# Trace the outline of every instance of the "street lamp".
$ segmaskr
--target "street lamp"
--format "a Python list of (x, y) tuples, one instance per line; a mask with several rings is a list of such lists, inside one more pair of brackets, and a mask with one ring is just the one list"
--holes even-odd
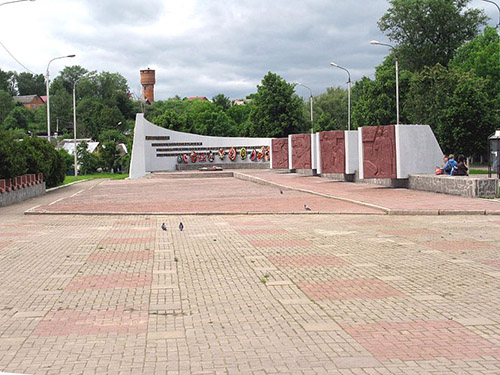
[(1, 6), (14, 3), (29, 1), (32, 2), (36, 0), (13, 0), (15, 1), (10, 1), (2, 3), (0, 3), (0, 7)]
[(298, 82), (295, 82), (296, 85), (301, 86), (309, 90), (310, 94), (310, 104), (311, 122), (311, 134), (313, 134), (313, 97), (312, 90), (307, 86)]
[(500, 6), (496, 3), (490, 0), (482, 0), (484, 1), (492, 4), (496, 6), (499, 12), (499, 20), (497, 25), (496, 28), (500, 29)]
[(47, 104), (47, 131), (48, 129), (47, 139), (50, 143), (50, 100), (49, 89), (50, 81), (49, 68), (52, 61), (59, 59), (67, 58), (71, 58), (75, 57), (74, 53), (73, 55), (69, 55), (65, 56), (57, 57), (50, 60), (47, 66), (45, 79), (46, 83)]
[(333, 62), (331, 62), (330, 65), (334, 67), (336, 67), (343, 70), (347, 72), (348, 76), (348, 82), (347, 80), (348, 88), (348, 131), (352, 130), (351, 129), (351, 107), (350, 103), (351, 91), (351, 79), (350, 72), (345, 68)]
[(393, 46), (389, 44), (381, 43), (373, 39), (370, 43), (373, 45), (380, 45), (388, 47), (392, 49), (394, 53), (395, 59), (396, 80), (396, 97), (397, 117), (397, 125), (399, 125), (399, 117), (400, 119), (399, 112), (399, 83), (398, 64), (398, 60), (397, 51), (394, 46)]
[(79, 78), (73, 82), (73, 114), (74, 146), (74, 173), (75, 179), (76, 181), (78, 177), (77, 166), (77, 156), (76, 131), (76, 84), (81, 80), (85, 78), (91, 78), (95, 76), (96, 75), (91, 75), (89, 76), (83, 76)]

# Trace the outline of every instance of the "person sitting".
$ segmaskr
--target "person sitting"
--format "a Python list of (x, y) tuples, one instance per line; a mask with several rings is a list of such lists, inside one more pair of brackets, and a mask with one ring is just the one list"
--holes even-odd
[(448, 157), (445, 155), (443, 158), (443, 164), (439, 167), (440, 166), (436, 166), (435, 170), (435, 174), (437, 175), (441, 175), (445, 172), (442, 169), (446, 164), (448, 161)]
[(457, 161), (459, 162), (458, 163), (454, 168), (452, 174), (454, 176), (467, 176), (468, 174), (468, 168), (466, 164), (466, 159), (463, 155), (459, 155)]
[(446, 163), (441, 169), (443, 172), (448, 174), (451, 176), (453, 173), (454, 168), (457, 166), (457, 162), (455, 161), (454, 156), (453, 154), (450, 154)]

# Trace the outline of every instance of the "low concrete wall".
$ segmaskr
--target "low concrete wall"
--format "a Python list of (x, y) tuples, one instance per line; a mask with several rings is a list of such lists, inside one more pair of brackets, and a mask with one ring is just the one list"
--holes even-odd
[(45, 181), (34, 185), (14, 190), (8, 192), (0, 193), (0, 207), (6, 206), (21, 202), (31, 198), (45, 194), (46, 190)]
[(438, 175), (419, 174), (415, 175), (409, 175), (408, 189), (427, 191), (469, 197), (492, 198), (497, 197), (499, 185), (499, 180), (494, 178), (485, 178), (469, 176), (454, 176)]

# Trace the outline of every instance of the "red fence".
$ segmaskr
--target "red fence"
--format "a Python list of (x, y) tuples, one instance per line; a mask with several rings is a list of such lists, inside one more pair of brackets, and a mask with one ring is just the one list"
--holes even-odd
[(37, 174), (27, 174), (7, 179), (0, 179), (0, 193), (10, 192), (12, 190), (16, 190), (30, 186), (42, 183), (43, 181), (43, 173)]

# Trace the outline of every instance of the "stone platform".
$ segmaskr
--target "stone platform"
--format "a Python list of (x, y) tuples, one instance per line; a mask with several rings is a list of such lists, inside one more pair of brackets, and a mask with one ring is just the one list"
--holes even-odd
[(456, 176), (440, 175), (418, 174), (409, 176), (408, 189), (427, 191), (447, 194), (475, 198), (493, 198), (497, 197), (499, 190), (499, 180), (495, 178), (488, 178), (480, 176)]

